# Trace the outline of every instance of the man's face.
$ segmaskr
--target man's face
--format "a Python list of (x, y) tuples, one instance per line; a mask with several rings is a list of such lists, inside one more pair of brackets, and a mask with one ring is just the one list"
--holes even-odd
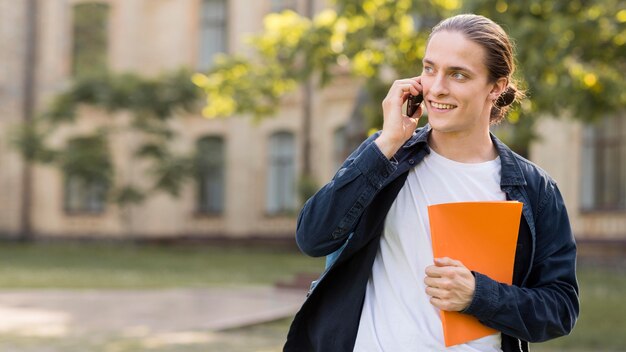
[(495, 84), (488, 82), (488, 70), (484, 63), (485, 51), (481, 46), (469, 40), (461, 32), (442, 31), (434, 34), (429, 41), (424, 58), (421, 79), (425, 104), (428, 111), (428, 119), (430, 124), (435, 131), (457, 133), (470, 133), (474, 131), (481, 131), (489, 127), (489, 118), (492, 102), (489, 96)]

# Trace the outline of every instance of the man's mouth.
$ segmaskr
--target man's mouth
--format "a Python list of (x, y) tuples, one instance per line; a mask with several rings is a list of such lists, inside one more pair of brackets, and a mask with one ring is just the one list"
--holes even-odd
[(439, 103), (431, 101), (430, 104), (435, 108), (445, 110), (449, 110), (457, 107), (455, 106), (457, 105), (445, 104)]

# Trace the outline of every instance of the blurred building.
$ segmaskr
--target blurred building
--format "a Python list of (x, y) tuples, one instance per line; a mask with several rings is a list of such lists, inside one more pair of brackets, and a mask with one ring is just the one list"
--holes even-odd
[(586, 124), (570, 119), (541, 119), (537, 127), (539, 140), (531, 146), (531, 159), (551, 174), (556, 180), (565, 199), (575, 236), (582, 242), (602, 244), (616, 244), (615, 250), (623, 249), (626, 242), (626, 116), (617, 114), (613, 116), (607, 116), (595, 124)]
[[(69, 178), (57, 169), (40, 165), (26, 167), (9, 143), (11, 126), (42, 110), (54, 95), (62, 91), (81, 70), (103, 67), (120, 72), (130, 71), (148, 76), (185, 66), (200, 71), (210, 68), (215, 52), (246, 53), (245, 36), (261, 31), (263, 15), (288, 8), (306, 13), (306, 0), (26, 0), (20, 1), (0, 0), (0, 130), (4, 133), (0, 145), (0, 234), (13, 236), (27, 230), (41, 237), (161, 237), (186, 236), (244, 238), (251, 237), (292, 237), (295, 227), (295, 215), (302, 200), (297, 198), (296, 183), (302, 169), (304, 136), (307, 132), (311, 139), (311, 166), (319, 184), (328, 181), (349, 151), (346, 142), (358, 85), (347, 77), (339, 77), (331, 87), (311, 92), (312, 118), (310, 130), (304, 128), (303, 89), (287, 98), (277, 115), (257, 123), (238, 117), (222, 120), (206, 120), (199, 116), (179, 116), (173, 126), (180, 135), (173, 146), (180, 151), (206, 150), (202, 176), (187, 187), (178, 199), (162, 194), (149, 199), (144, 204), (126, 211), (107, 202), (97, 188)], [(533, 146), (531, 158), (550, 172), (559, 182), (569, 209), (576, 236), (581, 239), (626, 239), (626, 122), (616, 118), (597, 126), (583, 126), (577, 123), (548, 120), (543, 121), (541, 131), (551, 131), (541, 142)], [(117, 178), (141, 183), (142, 173), (129, 156), (137, 145), (131, 134), (119, 134), (111, 143)], [(65, 136), (77, 131), (90, 131), (107, 118), (104, 112), (84, 107), (77, 125), (61, 131), (51, 139), (58, 145), (67, 143)], [(314, 12), (326, 6), (325, 0), (315, 0)], [(86, 32), (92, 40), (84, 40)]]
[[(0, 149), (0, 232), (8, 236), (20, 233), (24, 224), (23, 212), (30, 211), (30, 228), (39, 237), (73, 236), (134, 237), (143, 236), (292, 237), (295, 227), (295, 215), (300, 204), (295, 186), (302, 164), (303, 117), (301, 91), (288, 97), (277, 115), (255, 124), (248, 118), (239, 118), (206, 120), (199, 115), (176, 117), (173, 128), (180, 134), (172, 148), (183, 151), (203, 150), (205, 156), (203, 177), (185, 188), (179, 199), (161, 194), (148, 199), (144, 204), (125, 211), (107, 202), (97, 187), (67, 177), (61, 170), (36, 164), (31, 170), (31, 205), (24, 208), (25, 168), (17, 153), (8, 146), (9, 128), (25, 118), (23, 103), (27, 96), (27, 72), (34, 73), (31, 85), (37, 111), (41, 111), (54, 95), (67, 88), (73, 77), (82, 71), (104, 66), (116, 72), (133, 72), (149, 76), (186, 67), (201, 71), (211, 67), (214, 54), (221, 52), (245, 52), (244, 39), (249, 35), (261, 31), (263, 16), (271, 12), (289, 9), (304, 12), (305, 2), (268, 0), (258, 1), (236, 0), (113, 0), (97, 1), (67, 0), (23, 1), (0, 0), (0, 83), (1, 129), (5, 133)], [(346, 79), (339, 78), (334, 86), (311, 94), (314, 117), (310, 130), (313, 171), (319, 180), (328, 180), (346, 154), (344, 139), (345, 126), (351, 114), (358, 86)], [(111, 143), (117, 178), (141, 183), (140, 165), (133, 164), (130, 155), (137, 146), (131, 134), (116, 134)], [(92, 130), (107, 119), (104, 112), (86, 107), (79, 110), (83, 116), (71, 129), (64, 128), (50, 140), (56, 146), (67, 142), (64, 136)], [(36, 67), (26, 69), (29, 46), (36, 43)], [(36, 34), (29, 33), (32, 4), (36, 5)]]

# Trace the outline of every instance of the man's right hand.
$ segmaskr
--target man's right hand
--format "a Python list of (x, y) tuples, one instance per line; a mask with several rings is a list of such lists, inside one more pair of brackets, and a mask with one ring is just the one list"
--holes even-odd
[(382, 103), (384, 119), (382, 132), (375, 142), (383, 154), (389, 159), (393, 156), (406, 141), (410, 138), (417, 127), (419, 118), (421, 117), (423, 110), (421, 105), (412, 117), (403, 114), (402, 107), (409, 95), (417, 95), (422, 93), (421, 77), (414, 77), (405, 79), (395, 80)]

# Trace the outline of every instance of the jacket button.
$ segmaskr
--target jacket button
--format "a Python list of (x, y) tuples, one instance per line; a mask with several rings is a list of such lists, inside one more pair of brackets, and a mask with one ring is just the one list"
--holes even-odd
[(410, 158), (409, 163), (411, 165), (415, 164), (415, 162), (412, 158), (411, 160)]

